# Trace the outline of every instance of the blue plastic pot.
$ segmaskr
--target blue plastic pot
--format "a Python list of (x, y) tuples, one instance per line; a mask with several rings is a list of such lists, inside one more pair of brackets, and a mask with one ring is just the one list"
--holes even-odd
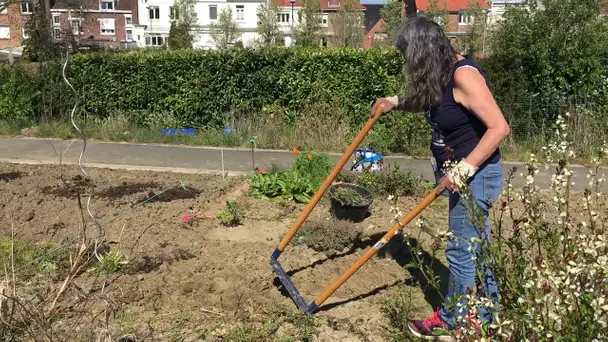
[(236, 132), (236, 128), (233, 126), (224, 126), (223, 129), (223, 135), (226, 136), (232, 133)]

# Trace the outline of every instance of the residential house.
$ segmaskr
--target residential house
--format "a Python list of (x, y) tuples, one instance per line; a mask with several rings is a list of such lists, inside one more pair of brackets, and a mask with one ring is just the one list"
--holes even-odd
[[(458, 37), (466, 35), (470, 32), (472, 22), (472, 18), (465, 12), (473, 5), (478, 4), (486, 15), (488, 13), (489, 7), (488, 3), (484, 0), (439, 0), (438, 3), (439, 8), (447, 10), (449, 21), (447, 24), (447, 36), (453, 40)], [(368, 32), (365, 38), (364, 48), (371, 48), (378, 39), (386, 39), (386, 32), (384, 32), (384, 20), (380, 19)], [(409, 2), (406, 7), (407, 15), (409, 16), (417, 14), (422, 14), (429, 9), (429, 0), (415, 0)]]
[(514, 6), (521, 6), (526, 4), (527, 0), (488, 0), (490, 6), (488, 14), (488, 24), (494, 24), (500, 21), (503, 17), (509, 7)]
[(217, 0), (211, 1), (203, 0), (199, 0), (195, 8), (198, 20), (197, 35), (194, 46), (207, 49), (214, 49), (215, 45), (212, 38), (212, 25), (217, 22), (222, 11), (230, 9), (234, 20), (238, 23), (240, 35), (236, 43), (241, 43), (245, 46), (250, 46), (255, 44), (257, 38), (258, 8), (267, 1), (263, 0)]
[(121, 49), (135, 47), (138, 40), (142, 40), (144, 36), (135, 34), (135, 26), (138, 22), (138, 10), (136, 0), (56, 0), (51, 6), (52, 27), (55, 40), (74, 40), (82, 46), (94, 46), (106, 49)]
[(34, 5), (32, 1), (13, 1), (7, 5), (2, 5), (5, 3), (0, 0), (0, 28), (0, 49), (14, 48), (21, 47), (24, 39), (28, 38), (28, 30), (27, 23), (34, 10)]
[[(385, 31), (385, 23), (383, 19), (379, 15), (376, 17), (372, 17), (368, 23), (369, 28), (367, 28), (365, 37), (364, 38), (363, 47), (368, 48), (372, 47), (375, 43), (381, 41), (385, 41), (388, 39), (388, 35)], [(415, 0), (402, 0), (402, 15), (408, 17), (415, 16), (417, 13)], [(366, 17), (369, 18), (371, 16), (366, 13)]]
[[(284, 37), (285, 45), (289, 46), (295, 43), (294, 38), (294, 28), (302, 21), (302, 15), (300, 12), (303, 8), (303, 0), (295, 0), (293, 3), (292, 0), (277, 0), (279, 11), (279, 24)], [(319, 17), (319, 23), (322, 35), (319, 45), (327, 46), (328, 37), (334, 34), (331, 20), (331, 16), (343, 7), (344, 3), (344, 0), (320, 0), (320, 5), (321, 13)], [(363, 12), (366, 8), (359, 3), (357, 3), (357, 8)]]

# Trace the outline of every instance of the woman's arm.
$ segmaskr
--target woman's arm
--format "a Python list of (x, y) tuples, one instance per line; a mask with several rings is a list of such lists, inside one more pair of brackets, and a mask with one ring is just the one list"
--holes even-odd
[(455, 101), (465, 107), (480, 119), (488, 129), (471, 153), (465, 158), (465, 162), (474, 167), (477, 168), (487, 160), (491, 156), (501, 143), (510, 133), (510, 128), (480, 72), (472, 67), (462, 67), (457, 69), (454, 75), (454, 91), (453, 93)]
[(398, 96), (391, 96), (393, 97), (388, 97), (377, 99), (371, 110), (371, 116), (375, 115), (377, 109), (380, 104), (383, 104), (383, 114), (390, 112), (396, 109), (412, 112), (415, 112), (409, 105), (405, 99)]

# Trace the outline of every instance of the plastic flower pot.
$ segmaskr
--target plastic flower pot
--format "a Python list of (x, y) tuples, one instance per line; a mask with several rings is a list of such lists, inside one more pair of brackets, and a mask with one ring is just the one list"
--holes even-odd
[[(330, 196), (331, 204), (331, 211), (334, 217), (339, 220), (347, 220), (356, 223), (362, 222), (365, 219), (373, 200), (372, 194), (366, 189), (358, 185), (347, 183), (339, 183), (331, 186), (328, 191)], [(348, 204), (342, 204), (342, 202), (336, 198), (336, 191), (341, 188), (345, 188), (353, 190), (363, 198), (363, 203), (350, 205)]]
[(226, 136), (232, 133), (236, 132), (236, 128), (233, 126), (224, 126), (223, 129), (223, 135)]

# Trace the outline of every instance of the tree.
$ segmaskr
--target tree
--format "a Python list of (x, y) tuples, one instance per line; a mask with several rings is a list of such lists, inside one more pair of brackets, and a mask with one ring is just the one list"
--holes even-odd
[(256, 29), (259, 36), (259, 40), (258, 43), (263, 46), (276, 45), (282, 45), (283, 36), (279, 28), (278, 17), (278, 8), (272, 0), (269, 4), (262, 4), (258, 9), (258, 23)]
[(54, 39), (51, 32), (51, 26), (50, 21), (44, 7), (45, 1), (38, 1), (35, 5), (34, 11), (28, 20), (26, 24), (29, 30), (29, 38), (25, 39), (23, 55), (26, 60), (35, 61), (41, 62), (51, 60), (60, 56), (61, 54), (61, 46)]
[(318, 46), (320, 41), (321, 35), (319, 31), (320, 29), (321, 12), (320, 7), (319, 0), (304, 0), (304, 6), (300, 11), (301, 19), (296, 27), (292, 29), (294, 33), (295, 44), (301, 46)]
[(330, 41), (333, 46), (344, 47), (360, 47), (362, 44), (364, 35), (363, 14), (361, 10), (357, 7), (358, 1), (354, 0), (345, 0), (342, 8), (330, 17), (330, 22), (333, 28), (334, 34), (330, 39)]
[(195, 9), (196, 0), (175, 0), (171, 16), (174, 21), (171, 24), (169, 35), (168, 44), (170, 49), (174, 49), (191, 48), (195, 38), (192, 32), (192, 27), (196, 24), (197, 20)]
[[(429, 0), (429, 6), (427, 11), (425, 11), (424, 16), (436, 22), (442, 26), (443, 30), (447, 33), (450, 17), (449, 19), (449, 14), (447, 10), (447, 0)], [(441, 1), (441, 6), (439, 5), (439, 1)]]
[(394, 41), (396, 29), (402, 24), (407, 21), (406, 11), (404, 7), (405, 3), (400, 0), (390, 0), (387, 4), (381, 8), (380, 13), (382, 19), (384, 20), (383, 29), (386, 32), (389, 39), (388, 43), (392, 45)]
[(239, 24), (233, 19), (232, 12), (231, 8), (226, 8), (221, 11), (217, 23), (211, 24), (211, 35), (215, 45), (219, 49), (225, 49), (230, 47), (236, 43), (236, 41), (241, 35), (239, 28)]
[[(608, 74), (608, 66), (605, 59), (608, 54), (608, 22), (600, 17), (602, 0), (543, 0), (543, 9), (533, 1), (526, 7), (515, 7), (509, 8), (490, 39), (489, 59), (483, 61), (495, 93), (499, 94), (499, 100), (506, 113), (513, 112), (509, 119), (517, 121), (512, 123), (513, 131), (533, 135), (537, 134), (536, 128), (544, 128), (548, 122), (554, 122), (555, 116), (561, 112), (563, 105), (577, 99), (596, 102), (604, 105), (608, 104), (608, 85), (606, 81)], [(510, 103), (526, 105), (525, 111)], [(530, 106), (530, 103), (540, 103), (540, 106)]]
[(483, 9), (479, 3), (471, 3), (470, 8), (463, 11), (463, 14), (468, 17), (469, 25), (469, 34), (461, 39), (462, 47), (462, 51), (472, 56), (474, 56), (482, 50), (487, 26), (487, 19)]

